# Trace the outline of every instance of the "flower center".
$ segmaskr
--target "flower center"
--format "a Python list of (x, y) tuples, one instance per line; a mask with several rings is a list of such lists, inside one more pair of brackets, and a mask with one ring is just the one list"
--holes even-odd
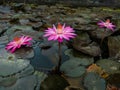
[(15, 37), (14, 40), (16, 43), (20, 43), (20, 38), (19, 37)]
[(63, 33), (62, 26), (59, 22), (57, 28), (57, 34), (62, 34)]
[(110, 20), (108, 18), (105, 23), (105, 26), (108, 26), (110, 24)]

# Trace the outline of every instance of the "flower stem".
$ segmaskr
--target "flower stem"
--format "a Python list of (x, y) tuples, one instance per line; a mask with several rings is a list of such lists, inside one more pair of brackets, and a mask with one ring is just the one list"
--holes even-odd
[(104, 36), (107, 30), (105, 29), (102, 35), (101, 42), (100, 41), (100, 46), (102, 46), (103, 41), (105, 37)]
[(59, 43), (58, 53), (59, 57), (58, 66), (58, 71), (60, 72), (61, 60), (62, 60), (61, 55), (61, 43), (59, 41), (58, 45)]
[(63, 73), (60, 72), (60, 68), (62, 59), (61, 54), (61, 44), (62, 43), (58, 42), (58, 56), (59, 60), (58, 58), (58, 63), (54, 70), (50, 73), (52, 74), (56, 74), (61, 75)]

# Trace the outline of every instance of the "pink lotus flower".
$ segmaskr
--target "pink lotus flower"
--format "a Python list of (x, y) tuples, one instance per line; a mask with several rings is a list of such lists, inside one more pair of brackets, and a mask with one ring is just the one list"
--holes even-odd
[(44, 37), (48, 37), (49, 42), (51, 40), (58, 40), (58, 42), (63, 42), (63, 39), (68, 40), (70, 40), (70, 38), (74, 38), (76, 35), (74, 32), (76, 31), (72, 30), (74, 29), (69, 26), (66, 26), (66, 28), (64, 23), (63, 27), (59, 22), (57, 27), (57, 29), (53, 23), (53, 27), (51, 28), (47, 28), (49, 29), (45, 30), (45, 34)]
[(101, 21), (97, 23), (101, 28), (107, 28), (113, 31), (114, 31), (114, 29), (116, 26), (111, 23), (109, 19), (108, 18), (105, 22)]
[(28, 42), (32, 40), (32, 38), (28, 36), (22, 36), (20, 37), (15, 37), (14, 40), (7, 44), (6, 49), (7, 50), (9, 50), (12, 54), (18, 47), (19, 49), (22, 45), (26, 45), (30, 46), (31, 44), (32, 43)]

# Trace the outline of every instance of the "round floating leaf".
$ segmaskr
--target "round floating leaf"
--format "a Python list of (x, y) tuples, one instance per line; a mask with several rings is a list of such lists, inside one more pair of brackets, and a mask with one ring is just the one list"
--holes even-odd
[(120, 73), (120, 63), (117, 62), (113, 60), (107, 59), (103, 59), (96, 62), (97, 66), (98, 65), (108, 73), (110, 74), (119, 73)]
[(101, 78), (98, 74), (91, 72), (89, 73), (85, 76), (84, 82), (84, 86), (88, 89), (86, 90), (105, 90), (106, 86), (105, 80)]
[(32, 75), (18, 79), (16, 83), (10, 87), (5, 87), (5, 89), (3, 90), (34, 90), (35, 87), (37, 83), (36, 76)]
[(81, 60), (69, 60), (67, 61), (66, 62), (62, 64), (60, 69), (62, 70), (60, 71), (63, 71), (65, 75), (72, 77), (78, 77), (84, 74), (85, 72), (86, 71), (84, 65), (83, 67), (80, 61)]
[(71, 60), (79, 60), (79, 61), (82, 65), (86, 65), (87, 66), (93, 63), (94, 61), (92, 56), (91, 58), (91, 56), (80, 53), (80, 55), (77, 51), (70, 49), (69, 49), (65, 51), (65, 55), (68, 55), (69, 56)]
[(4, 76), (11, 75), (11, 74), (18, 73), (18, 72), (23, 70), (24, 69), (29, 65), (29, 61), (25, 60), (19, 59), (16, 61), (9, 61), (11, 60), (8, 61), (4, 59), (0, 59), (0, 63), (1, 61), (0, 66), (0, 76)]

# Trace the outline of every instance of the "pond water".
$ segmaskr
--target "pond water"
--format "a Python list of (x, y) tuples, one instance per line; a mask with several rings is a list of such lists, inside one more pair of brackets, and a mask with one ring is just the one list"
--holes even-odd
[[(21, 3), (8, 3), (0, 5), (0, 90), (119, 90), (120, 88), (120, 28), (120, 8), (100, 7), (72, 7), (65, 5), (61, 4), (49, 5), (41, 5)], [(44, 37), (45, 31), (47, 29), (51, 30), (53, 23), (56, 27), (60, 22), (62, 26), (65, 22), (65, 25), (71, 27), (75, 32), (76, 36), (67, 41), (68, 40), (63, 40), (63, 42), (59, 44), (57, 40), (49, 41), (47, 37)], [(21, 40), (17, 37), (24, 36), (28, 36), (32, 38), (30, 46), (24, 46), (24, 45), (19, 48), (18, 47), (14, 53), (12, 53), (4, 48), (12, 41), (17, 41)], [(104, 27), (99, 27), (98, 22), (103, 22), (109, 27), (103, 28)], [(61, 26), (58, 26), (57, 30), (58, 30), (57, 34), (61, 34), (60, 30)], [(111, 24), (116, 26), (108, 26)], [(65, 29), (67, 30), (63, 32), (65, 32), (69, 29)], [(64, 39), (69, 39), (65, 37)], [(61, 63), (59, 65), (60, 59)]]

